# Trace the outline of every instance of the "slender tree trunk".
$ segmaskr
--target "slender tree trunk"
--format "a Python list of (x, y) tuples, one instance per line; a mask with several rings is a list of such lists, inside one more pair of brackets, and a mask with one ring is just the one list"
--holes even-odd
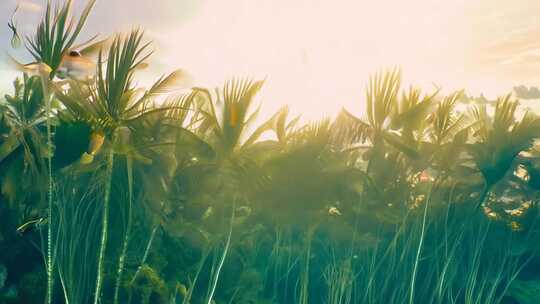
[(108, 237), (108, 227), (109, 205), (112, 177), (112, 173), (114, 162), (114, 150), (112, 146), (108, 152), (106, 170), (106, 179), (104, 199), (103, 203), (102, 222), (102, 229), (98, 261), (98, 265), (96, 285), (94, 299), (94, 304), (98, 304), (100, 297), (103, 278), (104, 266), (104, 262), (106, 250), (107, 241)]
[(47, 261), (46, 266), (47, 276), (47, 280), (46, 303), (51, 304), (53, 298), (54, 280), (52, 242), (53, 242), (52, 235), (52, 219), (53, 197), (53, 187), (52, 164), (52, 151), (51, 120), (50, 122), (52, 96), (49, 92), (48, 87), (48, 81), (49, 75), (45, 74), (40, 75), (43, 95), (44, 99), (45, 97), (46, 117), (47, 148), (47, 157), (48, 185), (47, 194), (48, 214), (47, 237)]
[(486, 183), (482, 192), (480, 196), (479, 201), (475, 209), (476, 210), (480, 209), (483, 204), (485, 201), (490, 191), (491, 187), (491, 186)]
[(141, 270), (143, 265), (145, 264), (147, 258), (152, 244), (156, 234), (157, 230), (160, 227), (158, 226), (157, 226), (153, 228), (153, 229), (148, 242), (140, 265), (137, 269), (135, 273), (129, 283), (129, 285), (132, 285), (137, 277)]
[[(128, 284), (130, 286), (134, 283), (142, 268), (146, 261), (150, 251), (150, 249), (156, 234), (159, 227), (157, 224), (153, 229), (144, 252), (143, 257), (140, 264), (132, 278)], [(128, 299), (127, 303), (131, 303), (132, 292), (130, 288), (128, 291)]]
[(127, 156), (126, 161), (126, 166), (128, 178), (128, 217), (126, 229), (121, 252), (119, 259), (117, 273), (117, 277), (115, 286), (114, 297), (114, 302), (112, 303), (118, 304), (119, 298), (119, 292), (123, 274), (125, 261), (127, 250), (131, 236), (132, 224), (132, 216), (133, 194), (133, 185), (132, 162), (132, 158), (129, 156)]
[(208, 299), (207, 304), (211, 304), (212, 302), (213, 296), (215, 292), (219, 278), (221, 270), (227, 255), (231, 240), (233, 228), (234, 221), (234, 217), (236, 201), (236, 196), (233, 201), (233, 203), (230, 221), (230, 225), (226, 243), (223, 252), (222, 256), (219, 262), (218, 269), (217, 267), (216, 275), (214, 276), (210, 292)]
[(200, 261), (195, 275), (193, 280), (190, 284), (188, 292), (184, 299), (183, 298), (182, 304), (189, 304), (199, 277), (202, 270), (204, 266), (204, 262), (205, 262), (210, 252), (210, 248), (206, 245), (201, 256), (201, 260)]

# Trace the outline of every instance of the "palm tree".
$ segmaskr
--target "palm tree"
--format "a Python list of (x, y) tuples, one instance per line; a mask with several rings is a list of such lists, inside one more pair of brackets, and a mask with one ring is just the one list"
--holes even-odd
[[(376, 208), (376, 212), (383, 220), (392, 222), (399, 221), (399, 215), (407, 211), (412, 192), (412, 177), (428, 167), (431, 154), (426, 143), (428, 127), (428, 119), (435, 109), (437, 92), (421, 97), (421, 91), (413, 88), (399, 97), (401, 78), (399, 69), (394, 69), (386, 73), (378, 73), (370, 79), (366, 95), (366, 119), (360, 118), (343, 109), (336, 119), (335, 126), (338, 138), (348, 145), (348, 149), (363, 150), (362, 158), (366, 161), (366, 175), (362, 201), (370, 205), (370, 210)], [(363, 145), (368, 140), (370, 145)]]
[(433, 168), (445, 175), (449, 175), (455, 168), (460, 166), (458, 161), (463, 158), (461, 155), (464, 151), (465, 145), (468, 139), (470, 122), (465, 114), (461, 113), (456, 113), (455, 108), (462, 95), (462, 92), (455, 92), (443, 98), (441, 102), (437, 105), (435, 110), (428, 118), (429, 125), (427, 134), (428, 140), (427, 144), (432, 156), (430, 163)]
[[(199, 230), (200, 235), (218, 234), (222, 227), (220, 219), (229, 218), (226, 240), (220, 261), (215, 266), (217, 270), (211, 281), (211, 288), (206, 299), (211, 300), (218, 282), (220, 271), (229, 251), (235, 218), (236, 208), (247, 210), (254, 192), (261, 187), (266, 178), (260, 166), (262, 154), (269, 146), (267, 141), (257, 141), (263, 133), (272, 129), (279, 114), (275, 115), (250, 132), (260, 109), (252, 110), (255, 95), (263, 85), (263, 81), (234, 80), (226, 82), (221, 90), (217, 89), (215, 93), (203, 88), (195, 88), (197, 111), (197, 118), (193, 130), (206, 144), (197, 143), (191, 147), (200, 147), (190, 151), (184, 148), (184, 152), (190, 152), (179, 165), (174, 180), (168, 207), (163, 219), (163, 226), (166, 231), (179, 237)], [(230, 209), (230, 217), (226, 215)]]
[(470, 141), (470, 137), (473, 121), (465, 112), (458, 110), (463, 94), (460, 90), (443, 97), (436, 105), (435, 110), (427, 117), (426, 140), (422, 142), (421, 152), (426, 161), (426, 168), (417, 176), (418, 182), (417, 188), (420, 196), (425, 189), (425, 181), (435, 181), (436, 191), (432, 191), (432, 207), (445, 207), (437, 210), (445, 214), (451, 206), (444, 203), (452, 201), (454, 207), (461, 203), (469, 203), (471, 195), (477, 191), (477, 186), (480, 181), (473, 164), (470, 159), (467, 148)]
[[(47, 141), (48, 149), (52, 149), (51, 132), (51, 101), (52, 97), (49, 93), (49, 81), (54, 78), (56, 72), (64, 57), (75, 43), (85, 24), (87, 18), (96, 1), (94, 0), (89, 0), (81, 15), (76, 22), (70, 16), (72, 1), (68, 0), (63, 5), (58, 7), (53, 11), (51, 1), (47, 2), (45, 14), (33, 37), (26, 40), (26, 48), (36, 61), (35, 64), (23, 65), (17, 64), (23, 71), (32, 73), (37, 72), (41, 80), (42, 96), (45, 101), (45, 112), (47, 135)], [(47, 158), (48, 168), (48, 216), (49, 220), (47, 242), (47, 303), (52, 303), (53, 277), (52, 229), (50, 226), (52, 216), (53, 194), (52, 157), (50, 153)]]
[(418, 159), (420, 155), (421, 142), (425, 140), (426, 122), (429, 115), (434, 111), (438, 90), (429, 95), (421, 96), (421, 90), (412, 87), (399, 98), (401, 74), (398, 68), (388, 72), (375, 74), (370, 80), (366, 95), (367, 119), (358, 118), (343, 108), (336, 120), (336, 125), (341, 137), (345, 137), (352, 144), (362, 143), (369, 141), (373, 148), (368, 151), (369, 163), (378, 161), (378, 157), (383, 157), (386, 144), (388, 144), (411, 159)]
[(511, 168), (516, 158), (521, 152), (529, 150), (533, 146), (534, 140), (540, 136), (538, 129), (540, 126), (540, 119), (530, 112), (526, 112), (520, 119), (516, 119), (516, 111), (519, 104), (517, 100), (513, 100), (509, 94), (498, 98), (495, 107), (493, 118), (489, 117), (485, 105), (476, 106), (471, 112), (472, 117), (476, 120), (472, 127), (474, 131), (473, 136), (477, 141), (469, 145), (469, 152), (476, 167), (482, 175), (484, 179), (484, 187), (479, 197), (477, 207), (480, 207), (484, 202), (492, 187), (504, 177)]
[[(185, 85), (185, 73), (181, 70), (176, 71), (160, 79), (147, 91), (142, 91), (133, 85), (134, 74), (138, 68), (151, 54), (148, 50), (149, 43), (142, 44), (143, 33), (138, 30), (133, 30), (130, 35), (124, 38), (119, 36), (115, 38), (109, 50), (105, 70), (102, 52), (99, 56), (96, 84), (84, 84), (71, 81), (69, 91), (56, 90), (58, 97), (72, 117), (78, 120), (87, 122), (91, 127), (93, 136), (106, 145), (106, 170), (105, 191), (103, 203), (103, 216), (101, 244), (98, 263), (98, 276), (96, 284), (95, 303), (100, 299), (105, 253), (107, 243), (109, 220), (109, 205), (112, 173), (115, 153), (125, 154), (136, 159), (140, 156), (135, 149), (130, 148), (131, 138), (136, 138), (144, 119), (158, 112), (177, 109), (181, 109), (182, 105), (177, 104), (166, 107), (153, 108), (151, 105), (156, 96)], [(119, 263), (119, 278), (123, 271), (123, 254)], [(130, 230), (128, 229), (123, 247), (126, 248)]]
[[(213, 97), (209, 90), (198, 88), (193, 89), (196, 96), (198, 121), (194, 126), (194, 132), (207, 143), (203, 150), (196, 151), (193, 161), (185, 162), (185, 166), (178, 167), (177, 181), (185, 179), (197, 181), (197, 185), (189, 183), (183, 186), (186, 191), (190, 191), (192, 195), (204, 195), (202, 185), (212, 187), (212, 192), (222, 192), (227, 198), (222, 197), (213, 199), (210, 201), (230, 200), (235, 192), (240, 191), (239, 195), (244, 201), (249, 194), (249, 190), (261, 183), (264, 178), (261, 174), (257, 161), (259, 149), (265, 144), (256, 140), (266, 131), (271, 129), (271, 123), (267, 122), (263, 123), (252, 132), (248, 133), (249, 129), (255, 121), (259, 110), (251, 110), (256, 94), (264, 82), (238, 81), (234, 80), (226, 83), (222, 91)], [(198, 200), (195, 196), (191, 196), (191, 200)], [(217, 205), (217, 209), (226, 207)]]
[[(17, 79), (14, 83), (15, 92), (11, 95), (6, 95), (4, 100), (0, 102), (4, 130), (2, 132), (0, 143), (0, 165), (2, 173), (1, 186), (3, 194), (7, 197), (12, 205), (15, 203), (25, 206), (31, 196), (41, 192), (46, 180), (44, 157), (48, 157), (52, 152), (47, 146), (44, 131), (46, 127), (45, 107), (41, 85), (39, 77), (30, 77), (24, 75), (23, 80)], [(27, 206), (20, 212), (18, 221), (28, 219), (29, 213), (34, 208)], [(31, 216), (38, 216), (36, 213)]]

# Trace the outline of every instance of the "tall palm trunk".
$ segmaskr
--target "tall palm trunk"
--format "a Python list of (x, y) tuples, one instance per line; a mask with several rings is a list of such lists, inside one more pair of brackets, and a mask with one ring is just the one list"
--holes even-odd
[[(104, 266), (104, 262), (107, 242), (108, 236), (108, 227), (109, 205), (112, 178), (112, 174), (114, 162), (114, 151), (113, 147), (110, 147), (107, 158), (106, 171), (105, 191), (104, 196), (103, 206), (102, 225), (102, 229), (98, 262), (97, 278), (94, 299), (94, 304), (98, 304), (100, 297), (103, 278)], [(113, 134), (113, 142), (115, 137)]]
[(54, 281), (52, 241), (52, 219), (53, 197), (53, 187), (52, 164), (52, 151), (51, 120), (50, 122), (51, 110), (52, 94), (50, 94), (48, 86), (49, 75), (46, 73), (41, 73), (40, 77), (43, 95), (43, 98), (45, 98), (46, 116), (47, 149), (47, 169), (48, 173), (47, 190), (48, 220), (47, 231), (47, 256), (46, 269), (47, 279), (46, 302), (48, 304), (52, 304)]
[(132, 163), (132, 159), (129, 155), (126, 158), (126, 165), (128, 181), (128, 205), (127, 224), (121, 252), (119, 258), (115, 288), (114, 295), (114, 302), (112, 303), (118, 304), (119, 298), (119, 292), (123, 274), (125, 261), (127, 250), (131, 236), (132, 224), (132, 216), (133, 194), (133, 184)]

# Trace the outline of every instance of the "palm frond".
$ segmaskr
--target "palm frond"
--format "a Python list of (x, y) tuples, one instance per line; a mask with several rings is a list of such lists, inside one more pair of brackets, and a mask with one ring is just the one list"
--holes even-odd
[(51, 152), (45, 142), (45, 138), (42, 133), (42, 129), (46, 121), (46, 114), (42, 87), (42, 83), (37, 76), (29, 77), (25, 74), (21, 82), (18, 78), (14, 83), (14, 91), (13, 95), (6, 95), (4, 100), (0, 100), (0, 110), (2, 113), (2, 117), (8, 130), (6, 137), (0, 139), (0, 163), (9, 156), (21, 152), (25, 167), (30, 169), (31, 172), (40, 172), (44, 160), (43, 156)]
[(400, 152), (406, 155), (412, 159), (419, 159), (421, 155), (417, 148), (409, 143), (401, 136), (393, 132), (384, 132), (383, 135), (384, 140), (387, 142)]
[(89, 0), (75, 24), (75, 19), (70, 18), (73, 0), (67, 0), (64, 5), (53, 10), (51, 1), (48, 1), (43, 18), (37, 28), (37, 30), (33, 37), (26, 37), (26, 48), (32, 55), (36, 61), (47, 64), (52, 69), (51, 78), (60, 65), (64, 56), (71, 49), (82, 30), (91, 11), (95, 4), (96, 0)]
[(466, 121), (466, 116), (462, 114), (456, 114), (454, 111), (456, 104), (461, 98), (463, 91), (458, 91), (444, 97), (442, 101), (437, 106), (436, 110), (430, 115), (429, 120), (431, 123), (430, 136), (432, 140), (438, 144), (440, 144), (453, 137), (465, 127)]
[(362, 143), (366, 142), (366, 140), (371, 138), (373, 134), (373, 130), (370, 124), (359, 118), (358, 118), (343, 108), (335, 119), (333, 128), (334, 132), (334, 137), (336, 141), (345, 145), (349, 145), (358, 143)]
[(380, 72), (371, 77), (369, 83), (366, 95), (367, 116), (369, 122), (376, 130), (380, 130), (384, 128), (388, 122), (388, 119), (397, 105), (397, 99), (400, 87), (401, 79), (401, 72), (397, 67), (392, 70), (387, 72)]
[(508, 95), (498, 98), (495, 108), (495, 112), (491, 121), (488, 117), (484, 107), (476, 107), (472, 113), (477, 122), (474, 127), (476, 131), (475, 135), (478, 139), (478, 141), (470, 145), (470, 152), (479, 170), (485, 178), (488, 188), (503, 178), (510, 168), (514, 160), (520, 152), (525, 151), (531, 148), (535, 139), (540, 137), (539, 127), (540, 121), (537, 117), (527, 112), (520, 120), (516, 120), (516, 111), (518, 104), (518, 100), (514, 100)]
[(103, 69), (103, 53), (100, 52), (98, 61), (97, 88), (100, 103), (114, 120), (124, 119), (123, 115), (129, 107), (132, 100), (129, 95), (135, 92), (132, 84), (134, 72), (138, 65), (149, 57), (153, 53), (147, 51), (149, 43), (142, 44), (143, 32), (139, 30), (133, 30), (128, 37), (124, 38), (117, 36), (110, 47), (107, 61), (106, 70)]
[(214, 104), (215, 102), (209, 90), (204, 88), (200, 88), (196, 87), (198, 88), (193, 88), (193, 91), (196, 95), (196, 104), (197, 112), (202, 118), (200, 122), (197, 127), (197, 132), (201, 134), (206, 134), (209, 130), (213, 130), (216, 134), (221, 134), (222, 132), (218, 117), (217, 116), (216, 109)]
[(212, 112), (208, 112), (204, 115), (210, 115), (209, 120), (218, 124), (213, 127), (215, 134), (220, 146), (226, 154), (231, 152), (240, 146), (242, 138), (250, 123), (253, 122), (257, 114), (257, 111), (250, 112), (251, 107), (255, 96), (262, 87), (265, 81), (237, 80), (226, 81), (223, 90), (223, 107), (220, 116), (220, 120), (217, 116), (211, 117), (215, 114), (214, 105), (209, 105)]
[(192, 83), (192, 77), (183, 69), (179, 69), (167, 75), (162, 77), (155, 82), (141, 97), (130, 106), (127, 110), (128, 111), (135, 109), (148, 100), (159, 95), (170, 93), (174, 91), (188, 88)]
[(85, 42), (78, 45), (74, 45), (71, 49), (75, 50), (82, 56), (95, 56), (99, 54), (99, 51), (110, 48), (110, 46), (115, 38), (109, 37), (93, 42), (99, 36), (97, 35)]
[(498, 98), (495, 108), (494, 116), (493, 121), (493, 131), (496, 133), (503, 132), (507, 132), (512, 125), (515, 121), (515, 117), (516, 111), (519, 101), (517, 100), (512, 100), (511, 94)]
[(249, 146), (257, 141), (264, 132), (271, 130), (275, 131), (278, 137), (284, 139), (286, 130), (284, 126), (288, 111), (288, 107), (283, 107), (276, 112), (272, 117), (265, 122), (260, 125), (248, 138), (244, 143), (244, 146)]
[(404, 132), (412, 132), (418, 130), (421, 125), (426, 123), (426, 118), (434, 111), (436, 102), (435, 99), (439, 91), (436, 91), (432, 94), (421, 97), (421, 90), (416, 88), (411, 87), (408, 93), (404, 93), (399, 103), (399, 106), (392, 119), (392, 127), (395, 129), (403, 129)]

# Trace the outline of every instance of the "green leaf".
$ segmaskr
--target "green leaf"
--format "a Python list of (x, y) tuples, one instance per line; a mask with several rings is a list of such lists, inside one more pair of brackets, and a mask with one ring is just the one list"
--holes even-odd
[(11, 134), (9, 137), (0, 144), (0, 163), (14, 151), (19, 147), (21, 143), (20, 143), (19, 139), (15, 134)]

